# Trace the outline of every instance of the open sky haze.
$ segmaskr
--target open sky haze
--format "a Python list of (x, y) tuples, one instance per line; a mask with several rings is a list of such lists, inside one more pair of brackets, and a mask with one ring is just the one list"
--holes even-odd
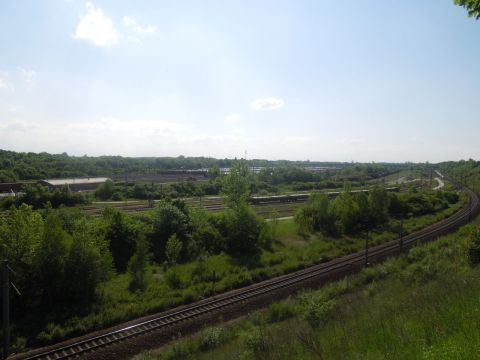
[(476, 42), (480, 37), (480, 22), (468, 18), (464, 9), (453, 5), (453, 0), (413, 0), (393, 1), (354, 0), (342, 1), (308, 0), (129, 1), (111, 0), (5, 0), (0, 3), (0, 148), (6, 150), (97, 155), (243, 157), (246, 149), (248, 158), (342, 161), (437, 161), (479, 158), (480, 50)]

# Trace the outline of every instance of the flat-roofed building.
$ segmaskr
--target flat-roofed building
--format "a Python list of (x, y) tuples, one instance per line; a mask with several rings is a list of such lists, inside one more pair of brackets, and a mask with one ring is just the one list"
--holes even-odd
[(51, 189), (58, 189), (68, 185), (71, 191), (83, 191), (94, 190), (96, 189), (110, 179), (106, 177), (92, 177), (90, 178), (79, 178), (61, 179), (57, 179), (41, 180), (40, 183), (41, 185), (49, 187)]

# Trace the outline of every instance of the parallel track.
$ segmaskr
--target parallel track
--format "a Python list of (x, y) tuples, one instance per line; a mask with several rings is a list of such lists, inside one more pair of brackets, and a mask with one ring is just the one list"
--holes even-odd
[[(26, 354), (21, 358), (25, 360), (56, 359), (66, 359), (76, 357), (110, 345), (185, 321), (243, 302), (286, 288), (296, 286), (322, 276), (326, 276), (344, 273), (348, 269), (361, 268), (365, 262), (365, 252), (361, 251), (356, 253), (269, 280), (207, 300), (185, 307), (181, 310), (164, 315), (160, 315), (153, 319), (100, 335), (87, 338), (69, 345), (61, 346), (42, 352), (30, 355)], [(370, 248), (367, 259), (371, 262), (381, 261), (389, 256), (397, 254), (402, 250), (407, 249), (422, 241), (432, 240), (439, 236), (450, 232), (467, 223), (480, 212), (480, 202), (478, 196), (470, 190), (465, 188), (464, 191), (469, 195), (469, 203), (452, 216), (424, 229), (409, 235), (403, 238), (402, 248), (399, 248), (399, 241), (396, 240)]]

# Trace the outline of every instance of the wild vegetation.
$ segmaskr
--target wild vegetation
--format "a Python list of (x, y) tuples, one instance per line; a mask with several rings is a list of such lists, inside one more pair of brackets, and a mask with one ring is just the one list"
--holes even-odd
[[(17, 272), (15, 280), (24, 295), (12, 298), (14, 326), (13, 331), (18, 347), (44, 344), (181, 304), (317, 263), (358, 250), (364, 245), (363, 234), (345, 232), (344, 236), (331, 236), (320, 231), (298, 235), (300, 226), (292, 221), (275, 221), (260, 221), (247, 203), (251, 173), (244, 162), (238, 162), (229, 175), (222, 178), (222, 187), (229, 210), (217, 213), (208, 213), (200, 209), (189, 209), (180, 200), (166, 200), (159, 202), (154, 210), (133, 216), (107, 207), (101, 217), (91, 218), (78, 208), (61, 207), (55, 210), (49, 206), (37, 211), (24, 204), (10, 209), (0, 219), (0, 257), (8, 258)], [(408, 233), (450, 215), (462, 205), (464, 197), (450, 203), (437, 193), (396, 194), (409, 206), (413, 207), (418, 196), (424, 200), (421, 211), (404, 219), (404, 232)], [(389, 215), (388, 222), (371, 231), (370, 238), (372, 245), (398, 237), (398, 218)]]
[(157, 351), (145, 352), (135, 358), (144, 360), (203, 359), (384, 359), (472, 359), (478, 357), (480, 334), (477, 318), (480, 283), (478, 260), (472, 262), (472, 248), (477, 250), (480, 239), (480, 220), (473, 224), (465, 226), (456, 233), (440, 238), (436, 242), (418, 246), (399, 258), (393, 258), (380, 265), (365, 269), (360, 273), (314, 291), (306, 291), (297, 296), (271, 304), (267, 309), (253, 313), (241, 321), (227, 327), (223, 325), (208, 327), (195, 336), (183, 339), (177, 338), (173, 344)]

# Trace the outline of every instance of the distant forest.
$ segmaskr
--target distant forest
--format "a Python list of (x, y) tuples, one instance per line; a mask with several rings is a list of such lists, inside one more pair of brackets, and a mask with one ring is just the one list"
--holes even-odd
[[(125, 174), (135, 174), (158, 173), (165, 171), (177, 169), (196, 169), (218, 167), (231, 167), (237, 159), (219, 159), (204, 157), (141, 157), (101, 156), (97, 157), (83, 156), (70, 156), (65, 153), (60, 154), (38, 153), (28, 153), (0, 150), (0, 182), (13, 182), (21, 180), (30, 180), (46, 178), (58, 178), (92, 176), (111, 176)], [(351, 165), (350, 163), (306, 161), (292, 161), (280, 160), (276, 161), (252, 159), (248, 161), (249, 166), (272, 167), (287, 165), (301, 167), (319, 167), (323, 166), (344, 167)]]

